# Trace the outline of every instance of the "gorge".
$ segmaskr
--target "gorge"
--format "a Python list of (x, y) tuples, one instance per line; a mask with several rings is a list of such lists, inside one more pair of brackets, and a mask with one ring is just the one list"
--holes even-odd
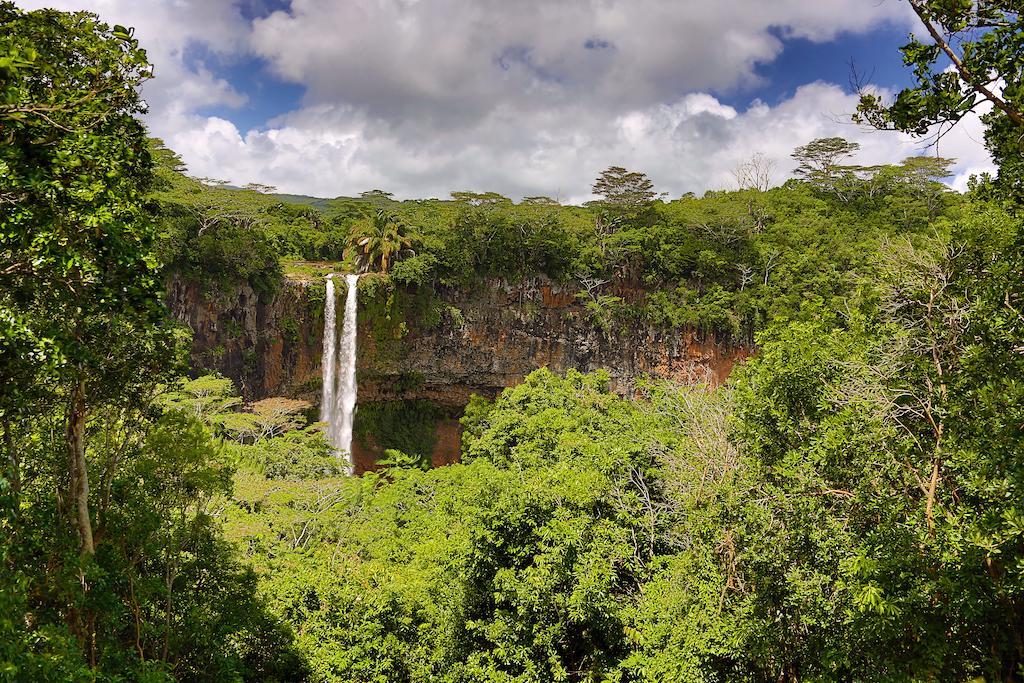
[[(0, 0), (0, 682), (183, 683), (401, 683), (1024, 682), (1024, 17), (1020, 0), (792, 3), (450, 3), (299, 0), (259, 2)], [(907, 74), (881, 66), (863, 79), (852, 68), (899, 44)]]
[[(459, 417), (473, 393), (490, 399), (540, 366), (556, 371), (606, 369), (613, 391), (627, 396), (644, 375), (683, 383), (719, 385), (751, 350), (751, 345), (691, 329), (673, 329), (648, 323), (623, 324), (607, 332), (598, 324), (577, 295), (578, 286), (539, 276), (513, 281), (489, 277), (476, 288), (415, 288), (398, 286), (377, 274), (359, 277), (359, 316), (344, 317), (341, 342), (335, 350), (332, 300), (334, 279), (296, 275), (288, 277), (276, 293), (261, 297), (246, 283), (214, 292), (179, 276), (168, 282), (168, 304), (175, 317), (193, 329), (192, 362), (196, 368), (218, 372), (233, 380), (248, 401), (284, 395), (320, 403), (321, 419), (332, 424), (331, 441), (340, 451), (350, 438), (354, 472), (371, 470), (384, 449), (397, 446), (382, 425), (391, 419), (416, 426), (419, 453), (436, 466), (459, 459)], [(345, 387), (350, 380), (353, 405), (357, 388), (361, 406), (352, 423), (343, 427)], [(642, 287), (623, 283), (613, 291), (627, 302), (640, 302), (647, 295)], [(350, 276), (345, 311), (356, 306), (354, 276)], [(343, 342), (350, 323), (359, 341), (358, 351)], [(358, 372), (358, 387), (348, 369)], [(335, 405), (336, 419), (326, 406)]]

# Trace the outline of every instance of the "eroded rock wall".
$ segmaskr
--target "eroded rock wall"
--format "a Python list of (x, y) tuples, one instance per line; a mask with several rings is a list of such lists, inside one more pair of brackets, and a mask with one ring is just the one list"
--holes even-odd
[(193, 330), (191, 360), (193, 368), (216, 371), (232, 379), (246, 400), (256, 400), (270, 396), (284, 395), (319, 400), (323, 318), (321, 286), (318, 303), (316, 296), (316, 282), (290, 281), (276, 294), (262, 297), (247, 284), (212, 293), (203, 289), (198, 283), (174, 276), (167, 282), (167, 302), (173, 316)]
[[(687, 330), (671, 330), (644, 323), (624, 324), (618, 321), (604, 331), (576, 296), (577, 289), (542, 278), (513, 282), (491, 279), (472, 289), (442, 289), (435, 292), (393, 290), (369, 275), (360, 284), (357, 372), (361, 408), (399, 401), (415, 412), (424, 403), (440, 407), (436, 421), (426, 426), (434, 446), (425, 453), (436, 466), (458, 460), (460, 447), (458, 416), (472, 394), (492, 397), (544, 365), (559, 373), (571, 368), (583, 371), (607, 370), (614, 390), (628, 395), (638, 378), (647, 375), (689, 384), (724, 382), (737, 362), (749, 355), (749, 348)], [(195, 368), (216, 371), (234, 380), (247, 401), (282, 395), (320, 402), (324, 291), (323, 281), (290, 280), (274, 295), (261, 297), (246, 284), (215, 294), (205, 294), (197, 284), (176, 277), (168, 283), (168, 302), (174, 316), (193, 329), (192, 362)], [(364, 430), (353, 448), (357, 473), (373, 469), (385, 446), (386, 435)], [(636, 304), (645, 295), (641, 289), (621, 287), (609, 293)]]
[[(613, 390), (628, 394), (639, 376), (649, 375), (690, 384), (702, 383), (719, 384), (728, 376), (736, 362), (748, 355), (749, 349), (687, 331), (669, 330), (646, 324), (624, 325), (615, 322), (608, 331), (601, 329), (575, 295), (577, 290), (540, 277), (516, 283), (490, 279), (474, 290), (447, 290), (441, 293), (439, 306), (423, 321), (408, 321), (399, 339), (387, 339), (382, 353), (379, 330), (372, 330), (373, 318), (360, 320), (360, 398), (372, 400), (390, 398), (426, 399), (445, 405), (464, 405), (472, 393), (492, 397), (504, 388), (518, 383), (530, 372), (544, 365), (559, 373), (571, 368), (587, 371), (605, 369), (610, 373)], [(618, 293), (635, 298), (643, 293), (622, 291)], [(394, 341), (399, 345), (397, 352), (391, 350)]]
[[(614, 390), (628, 394), (638, 377), (646, 375), (688, 383), (722, 383), (737, 362), (749, 355), (749, 348), (687, 330), (671, 330), (644, 323), (629, 325), (613, 324), (608, 332), (601, 329), (575, 295), (577, 290), (541, 277), (517, 282), (490, 279), (474, 289), (442, 289), (426, 299), (427, 305), (416, 311), (412, 294), (387, 307), (374, 306), (374, 293), (360, 299), (358, 365), (360, 402), (398, 399), (427, 400), (445, 406), (462, 407), (473, 392), (490, 397), (522, 380), (526, 374), (544, 365), (557, 372), (575, 368), (583, 371), (608, 370)], [(169, 282), (168, 301), (173, 314), (193, 330), (192, 360), (195, 367), (215, 370), (234, 380), (249, 401), (273, 395), (290, 395), (318, 401), (320, 387), (323, 314), (323, 283), (289, 279), (277, 294), (261, 299), (247, 284), (222, 294), (204, 295), (197, 284), (176, 278)], [(643, 294), (635, 289), (616, 292), (633, 301)]]

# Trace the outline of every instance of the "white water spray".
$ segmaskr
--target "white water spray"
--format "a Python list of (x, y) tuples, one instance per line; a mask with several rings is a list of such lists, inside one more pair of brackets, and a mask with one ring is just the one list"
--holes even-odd
[(354, 413), (357, 400), (356, 365), (357, 336), (356, 313), (358, 275), (345, 275), (348, 290), (344, 312), (342, 335), (336, 347), (336, 321), (333, 278), (328, 275), (325, 308), (325, 322), (323, 356), (323, 388), (321, 410), (321, 421), (326, 422), (328, 439), (335, 451), (347, 455), (349, 473), (353, 472), (353, 461), (351, 451)]
[(357, 399), (356, 366), (357, 333), (356, 320), (357, 289), (358, 275), (350, 274), (345, 276), (348, 288), (343, 325), (343, 332), (339, 347), (339, 361), (341, 373), (338, 378), (338, 394), (336, 398), (340, 414), (337, 446), (348, 454), (350, 474), (353, 468), (351, 449), (354, 413)]

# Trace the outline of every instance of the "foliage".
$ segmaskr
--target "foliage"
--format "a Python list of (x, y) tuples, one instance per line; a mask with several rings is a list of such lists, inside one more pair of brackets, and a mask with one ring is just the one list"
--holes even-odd
[(373, 269), (378, 272), (387, 273), (394, 262), (398, 261), (401, 257), (414, 254), (411, 248), (413, 241), (408, 235), (408, 228), (397, 215), (379, 209), (372, 219), (365, 219), (353, 225), (349, 238), (349, 249), (355, 252), (358, 269), (363, 272)]
[(153, 401), (159, 386), (177, 379), (185, 335), (175, 328), (164, 306), (156, 244), (158, 232), (147, 206), (147, 194), (154, 189), (153, 157), (138, 117), (145, 109), (137, 88), (152, 71), (130, 29), (106, 26), (90, 13), (24, 12), (5, 2), (0, 3), (0, 203), (0, 329), (2, 468), (0, 480), (0, 677), (4, 680), (233, 680), (262, 676), (289, 680), (302, 673), (302, 662), (290, 648), (291, 633), (262, 607), (252, 572), (240, 564), (206, 507), (213, 496), (225, 496), (231, 481), (216, 444), (195, 416), (215, 407), (207, 397), (216, 387), (186, 386), (196, 410), (189, 416)]
[[(142, 402), (151, 383), (173, 366), (174, 341), (162, 302), (151, 246), (156, 233), (142, 205), (153, 176), (142, 125), (134, 118), (145, 108), (136, 88), (151, 74), (145, 54), (127, 28), (106, 26), (89, 13), (68, 14), (47, 10), (27, 13), (0, 2), (2, 73), (0, 77), (0, 116), (5, 138), (0, 150), (0, 201), (11, 206), (0, 213), (0, 311), (4, 380), (0, 395), (5, 470), (12, 485), (16, 514), (9, 542), (14, 581), (25, 580), (25, 596), (44, 594), (48, 609), (36, 628), (25, 626), (28, 641), (39, 633), (37, 654), (54, 656), (54, 671), (74, 672), (97, 664), (102, 639), (110, 634), (98, 627), (97, 590), (91, 579), (100, 570), (95, 554), (103, 539), (103, 521), (89, 490), (99, 470), (88, 460), (88, 415), (118, 405), (130, 409)], [(38, 540), (31, 535), (42, 526), (50, 543), (44, 563), (63, 580), (47, 582), (25, 562)], [(51, 518), (40, 524), (31, 503), (44, 507)], [(45, 494), (32, 489), (41, 476), (47, 480)], [(36, 610), (39, 601), (23, 600), (23, 610)], [(105, 486), (114, 467), (108, 463), (100, 483)], [(32, 582), (42, 579), (45, 592), (34, 592)]]
[(978, 4), (932, 0), (907, 0), (928, 35), (924, 41), (912, 35), (909, 43), (901, 48), (904, 64), (912, 68), (916, 84), (900, 91), (888, 105), (876, 92), (862, 92), (857, 119), (880, 128), (889, 128), (926, 136), (935, 126), (938, 137), (983, 103), (993, 108), (981, 117), (986, 126), (985, 143), (999, 167), (998, 183), (1003, 194), (1019, 204), (1024, 197), (1024, 187), (1021, 180), (1024, 163), (1021, 133), (1024, 128), (1024, 19), (1018, 2), (1000, 0)]
[[(769, 189), (756, 159), (738, 173), (744, 189), (660, 203), (647, 176), (613, 166), (594, 184), (603, 201), (579, 208), (536, 197), (516, 204), (496, 193), (456, 192), (451, 200), (397, 202), (383, 190), (308, 205), (261, 185), (239, 190), (187, 177), (174, 152), (144, 138), (138, 87), (150, 69), (130, 30), (102, 25), (92, 15), (0, 8), (0, 116), (6, 143), (0, 153), (0, 254), (0, 369), (6, 382), (0, 395), (0, 680), (519, 681), (1017, 680), (1024, 675), (1024, 384), (1024, 225), (1020, 217), (1014, 113), (1019, 93), (1019, 16), (1011, 5), (911, 1), (937, 45), (913, 42), (903, 50), (919, 82), (888, 107), (865, 98), (861, 116), (910, 131), (957, 118), (984, 96), (997, 106), (986, 119), (1001, 177), (976, 180), (968, 198), (943, 188), (951, 160), (915, 157), (896, 165), (864, 167), (848, 162), (857, 146), (839, 138), (812, 141), (796, 150), (800, 179)], [(463, 462), (428, 470), (440, 408), (421, 401), (364, 404), (356, 416), (357, 437), (373, 434), (386, 454), (381, 472), (349, 478), (303, 401), (276, 396), (244, 405), (227, 379), (182, 377), (175, 359), (183, 344), (160, 303), (160, 265), (221, 287), (247, 281), (265, 296), (279, 283), (282, 259), (338, 259), (347, 244), (375, 271), (360, 280), (364, 313), (383, 352), (397, 357), (410, 319), (461, 315), (437, 305), (436, 288), (471, 286), (482, 277), (529, 278), (539, 274), (577, 284), (585, 307), (608, 336), (619, 323), (645, 321), (757, 341), (757, 351), (724, 388), (688, 387), (641, 381), (628, 399), (609, 391), (609, 374), (538, 370), (491, 402), (475, 396), (463, 410)], [(950, 35), (956, 35), (955, 70), (932, 73)], [(978, 78), (1003, 78), (1002, 94), (987, 93)], [(322, 309), (322, 288), (314, 283), (308, 300)]]
[[(812, 141), (796, 151), (805, 180), (770, 189), (765, 184), (765, 170), (747, 170), (760, 178), (751, 188), (659, 202), (646, 175), (612, 168), (597, 180), (606, 198), (583, 207), (565, 206), (544, 198), (528, 198), (517, 204), (497, 193), (453, 192), (453, 200), (395, 200), (367, 192), (365, 197), (323, 200), (305, 207), (287, 232), (310, 236), (294, 248), (275, 241), (282, 219), (299, 208), (272, 195), (207, 186), (174, 173), (174, 155), (156, 148), (165, 161), (160, 174), (174, 190), (158, 192), (163, 224), (185, 226), (164, 243), (179, 255), (173, 266), (198, 279), (248, 280), (260, 291), (270, 291), (264, 281), (277, 277), (274, 257), (284, 257), (289, 274), (307, 279), (337, 269), (325, 261), (320, 239), (349, 246), (345, 268), (375, 271), (360, 284), (371, 301), (379, 292), (377, 304), (371, 304), (374, 334), (387, 346), (404, 334), (400, 327), (427, 320), (397, 304), (448, 287), (471, 288), (483, 278), (521, 280), (541, 275), (579, 286), (580, 300), (596, 325), (610, 333), (637, 321), (689, 327), (747, 342), (772, 319), (843, 311), (857, 277), (870, 277), (875, 266), (871, 256), (889, 236), (930, 231), (935, 221), (954, 212), (961, 199), (942, 184), (952, 160), (914, 156), (895, 166), (861, 166), (846, 160), (858, 147), (840, 138)], [(235, 259), (221, 260), (202, 250), (197, 234), (202, 222), (187, 206), (200, 200), (189, 194), (218, 196), (225, 216), (240, 211), (251, 239), (267, 240), (261, 246), (217, 238), (215, 248), (237, 251)], [(387, 333), (377, 330), (381, 305)], [(213, 231), (220, 214), (210, 208)], [(650, 295), (637, 302), (637, 286)]]
[(135, 88), (152, 73), (144, 52), (126, 29), (100, 24), (92, 14), (45, 11), (25, 13), (5, 2), (0, 5), (0, 61), (0, 116), (5, 140), (0, 149), (0, 202), (7, 206), (0, 218), (0, 252), (5, 266), (0, 271), (0, 318), (4, 376), (22, 381), (3, 383), (2, 410), (12, 411), (33, 399), (21, 391), (38, 386), (36, 373), (101, 374), (116, 372), (115, 365), (94, 352), (94, 342), (111, 334), (114, 329), (161, 323), (164, 315), (150, 250), (155, 230), (142, 209), (143, 196), (152, 178), (142, 125), (134, 117), (144, 106)]
[[(635, 521), (617, 498), (615, 465), (641, 455), (638, 445), (619, 446), (619, 433), (629, 425), (627, 403), (601, 391), (607, 378), (575, 376), (562, 380), (542, 371), (501, 399), (488, 415), (514, 420), (527, 405), (532, 415), (510, 436), (505, 421), (466, 426), (475, 435), (468, 464), (427, 471), (392, 467), (384, 480), (369, 474), (356, 491), (340, 491), (304, 515), (316, 528), (301, 554), (323, 559), (325, 563), (288, 559), (283, 546), (273, 552), (302, 576), (275, 571), (271, 578), (283, 612), (302, 624), (316, 679), (461, 680), (501, 676), (509, 680), (557, 679), (610, 670), (624, 641), (620, 630), (615, 642), (607, 642), (620, 618), (628, 580), (619, 571), (633, 565), (636, 548), (627, 530)], [(514, 469), (497, 465), (482, 454), (492, 450), (507, 463), (518, 463)], [(560, 443), (558, 455), (545, 455), (545, 444)], [(609, 435), (594, 444), (586, 436)], [(587, 417), (606, 427), (586, 425)], [(590, 462), (600, 452), (601, 464)]]
[[(91, 418), (88, 431), (96, 436), (89, 450), (90, 462), (99, 476), (92, 494), (96, 555), (82, 564), (40, 573), (34, 567), (59, 567), (77, 556), (76, 544), (61, 531), (59, 513), (46, 503), (55, 481), (54, 463), (45, 457), (53, 446), (41, 420), (39, 433), (19, 431), (31, 448), (25, 455), (18, 488), (19, 512), (12, 520), (4, 558), (19, 589), (11, 608), (21, 611), (20, 648), (6, 656), (12, 680), (118, 680), (117, 675), (135, 680), (175, 680), (244, 679), (293, 680), (303, 669), (302, 659), (291, 647), (291, 634), (256, 595), (256, 577), (222, 538), (214, 502), (231, 491), (231, 472), (223, 448), (193, 414), (152, 406), (137, 410), (111, 407)], [(83, 643), (65, 626), (65, 609), (89, 614), (93, 637)], [(90, 588), (81, 592), (82, 576)]]
[(235, 396), (233, 382), (229, 379), (216, 375), (206, 375), (193, 379), (181, 378), (176, 386), (158, 395), (157, 402), (166, 408), (191, 414), (200, 420), (207, 421), (216, 415), (224, 413), (240, 403), (239, 397)]
[(234, 190), (186, 177), (180, 159), (155, 138), (149, 143), (156, 159), (157, 186), (153, 198), (161, 234), (159, 254), (162, 264), (208, 285), (222, 287), (247, 280), (259, 294), (269, 294), (276, 290), (281, 276), (280, 256), (294, 253), (286, 241), (275, 239), (272, 229), (283, 222), (284, 205), (256, 190)]
[(429, 460), (417, 455), (406, 454), (399, 450), (390, 448), (383, 451), (383, 457), (377, 460), (378, 467), (385, 470), (393, 468), (418, 468), (426, 471), (431, 465)]
[(633, 209), (649, 205), (657, 196), (654, 190), (653, 182), (643, 173), (627, 171), (624, 167), (613, 166), (602, 171), (592, 187), (592, 192), (601, 198), (602, 203), (617, 207)]
[[(872, 255), (874, 275), (850, 283), (857, 297), (845, 317), (777, 321), (761, 338), (758, 356), (742, 368), (733, 386), (712, 392), (650, 383), (631, 401), (609, 393), (607, 375), (538, 371), (491, 403), (477, 397), (465, 409), (462, 464), (421, 472), (408, 452), (389, 450), (385, 471), (357, 482), (249, 480), (254, 499), (232, 513), (231, 534), (251, 547), (278, 610), (294, 625), (317, 680), (864, 680), (1010, 678), (1024, 660), (1017, 646), (1018, 465), (1011, 456), (1022, 446), (1018, 299), (1021, 222), (992, 206), (977, 204), (934, 236), (891, 239)], [(292, 531), (271, 542), (260, 524), (273, 518)], [(376, 433), (387, 433), (410, 420), (404, 416)]]
[(224, 414), (218, 417), (218, 423), (231, 438), (244, 443), (257, 443), (286, 433), (305, 425), (306, 420), (301, 413), (310, 409), (311, 405), (306, 401), (281, 397), (270, 397), (247, 405), (244, 411)]

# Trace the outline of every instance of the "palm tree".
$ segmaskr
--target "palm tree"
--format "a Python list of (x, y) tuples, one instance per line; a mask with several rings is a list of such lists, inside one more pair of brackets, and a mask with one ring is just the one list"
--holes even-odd
[(367, 272), (375, 267), (380, 272), (388, 272), (391, 265), (402, 257), (414, 253), (411, 248), (413, 240), (408, 234), (409, 227), (396, 215), (379, 209), (372, 219), (363, 219), (355, 224), (349, 238), (349, 248), (355, 251), (359, 272)]

